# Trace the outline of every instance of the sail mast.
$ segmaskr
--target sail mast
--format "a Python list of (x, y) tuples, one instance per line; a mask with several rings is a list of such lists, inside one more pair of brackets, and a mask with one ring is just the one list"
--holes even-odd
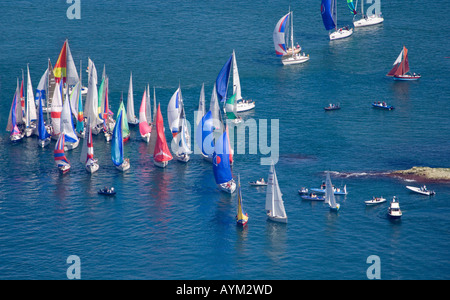
[(294, 54), (294, 49), (293, 34), (293, 12), (290, 12), (291, 16), (291, 44), (292, 54)]

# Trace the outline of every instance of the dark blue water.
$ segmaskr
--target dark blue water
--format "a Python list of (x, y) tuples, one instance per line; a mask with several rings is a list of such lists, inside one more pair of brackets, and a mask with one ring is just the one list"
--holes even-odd
[[(443, 1), (429, 2), (425, 10), (422, 1), (382, 1), (381, 6), (386, 22), (378, 27), (355, 30), (354, 36), (342, 41), (330, 42), (321, 22), (319, 1), (313, 4), (285, 1), (94, 1), (81, 0), (81, 21), (66, 18), (67, 1), (17, 1), (0, 3), (0, 108), (0, 125), (5, 127), (17, 79), (28, 62), (34, 89), (45, 70), (48, 57), (55, 63), (64, 40), (68, 38), (75, 61), (87, 66), (88, 56), (94, 61), (100, 74), (104, 63), (110, 80), (110, 101), (113, 111), (117, 111), (121, 92), (128, 89), (129, 73), (133, 72), (136, 112), (146, 83), (155, 87), (165, 120), (168, 101), (180, 82), (190, 121), (197, 106), (201, 84), (205, 82), (206, 98), (208, 103), (216, 76), (234, 48), (237, 56), (243, 96), (257, 101), (256, 110), (243, 115), (244, 119), (279, 119), (279, 156), (276, 169), (289, 221), (287, 226), (268, 222), (264, 211), (265, 189), (252, 187), (246, 183), (268, 175), (269, 167), (260, 165), (261, 153), (236, 155), (233, 170), (235, 177), (240, 173), (245, 207), (250, 217), (247, 228), (242, 229), (235, 226), (236, 198), (220, 192), (215, 184), (211, 165), (195, 155), (187, 165), (172, 161), (165, 170), (154, 167), (147, 144), (141, 141), (137, 128), (132, 128), (131, 139), (125, 146), (126, 156), (130, 158), (131, 168), (126, 174), (116, 171), (110, 159), (110, 147), (101, 135), (94, 138), (95, 155), (100, 161), (100, 171), (88, 176), (79, 160), (81, 146), (67, 154), (72, 163), (72, 171), (61, 177), (53, 161), (53, 145), (43, 150), (37, 147), (35, 138), (30, 138), (18, 145), (10, 145), (7, 131), (0, 135), (0, 279), (66, 279), (68, 255), (79, 255), (82, 279), (366, 279), (367, 257), (374, 254), (381, 258), (381, 279), (450, 279), (450, 185), (443, 183), (427, 183), (438, 193), (432, 198), (409, 193), (404, 186), (423, 184), (384, 176), (364, 175), (421, 166), (446, 167), (450, 166), (449, 101), (450, 42)], [(273, 53), (272, 32), (277, 20), (288, 11), (289, 4), (295, 15), (295, 36), (311, 59), (304, 65), (283, 67)], [(296, 191), (302, 186), (317, 187), (324, 179), (324, 170), (334, 171), (331, 181), (338, 186), (346, 184), (350, 194), (338, 198), (342, 209), (335, 215), (322, 203), (302, 202)], [(385, 76), (404, 45), (408, 48), (411, 70), (424, 76), (417, 82), (394, 82)], [(386, 216), (387, 204), (366, 208), (363, 201), (379, 195), (391, 199), (396, 194), (404, 214), (400, 222), (390, 222)], [(118, 192), (114, 199), (97, 196), (97, 188), (112, 184)], [(339, 1), (340, 25), (351, 24), (351, 18), (343, 1)], [(381, 111), (370, 108), (374, 100), (387, 102), (397, 108), (393, 111)], [(325, 113), (322, 108), (331, 102), (340, 102), (341, 111)]]

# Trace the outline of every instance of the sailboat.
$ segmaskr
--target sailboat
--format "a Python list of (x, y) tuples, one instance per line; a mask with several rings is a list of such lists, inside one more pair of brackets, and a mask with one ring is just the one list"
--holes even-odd
[(64, 43), (57, 61), (54, 67), (53, 72), (56, 82), (58, 82), (64, 87), (63, 83), (66, 83), (67, 85), (61, 93), (67, 93), (80, 81), (76, 67), (70, 49), (69, 44), (67, 38)]
[(184, 109), (184, 105), (182, 103), (182, 109), (180, 119), (180, 130), (178, 148), (176, 152), (175, 151), (175, 155), (178, 161), (184, 162), (188, 162), (190, 159), (190, 154), (192, 154), (192, 152), (190, 146), (190, 136), (188, 128)]
[(149, 98), (147, 92), (148, 92), (147, 88), (144, 92), (140, 107), (139, 114), (139, 131), (142, 138), (142, 139), (148, 143), (150, 142), (151, 132), (152, 129), (147, 120), (147, 110)]
[(21, 106), (19, 102), (20, 101), (19, 97), (20, 93), (19, 88), (19, 81), (17, 78), (17, 86), (12, 103), (7, 126), (6, 131), (7, 131), (11, 132), (10, 137), (10, 141), (14, 143), (18, 142), (22, 140), (25, 134), (25, 133), (21, 132), (18, 127), (18, 116), (20, 119), (22, 115), (22, 111)]
[(51, 103), (51, 121), (53, 130), (52, 133), (52, 138), (57, 140), (60, 134), (61, 130), (61, 122), (62, 104), (63, 106), (62, 99), (62, 88), (61, 84), (57, 82), (54, 90), (53, 97)]
[(361, 18), (353, 21), (354, 27), (358, 27), (369, 26), (379, 24), (383, 22), (384, 20), (381, 13), (377, 14), (376, 13), (369, 15), (364, 13), (364, 1), (367, 1), (365, 0), (361, 0)]
[(30, 137), (32, 134), (36, 133), (36, 122), (37, 118), (36, 107), (34, 99), (34, 93), (32, 87), (31, 79), (30, 74), (29, 67), (27, 64), (27, 88), (26, 109), (26, 118), (25, 124), (26, 126), (24, 131), (26, 137)]
[(123, 111), (119, 111), (115, 126), (113, 132), (111, 157), (114, 165), (120, 171), (127, 171), (130, 167), (130, 163), (128, 158), (124, 158), (124, 151), (122, 133), (122, 122), (124, 121), (122, 117)]
[(72, 112), (75, 116), (76, 122), (75, 130), (78, 138), (84, 138), (86, 131), (85, 133), (84, 119), (83, 108), (81, 90), (81, 82), (78, 82), (72, 90), (70, 97), (71, 108)]
[(51, 134), (49, 134), (46, 128), (43, 115), (43, 101), (41, 97), (40, 97), (38, 101), (39, 101), (38, 107), (39, 113), (37, 129), (38, 131), (38, 146), (42, 147), (43, 148), (48, 145), (50, 144), (51, 138)]
[[(275, 50), (277, 56), (281, 57), (281, 61), (283, 65), (290, 65), (303, 63), (309, 60), (309, 55), (302, 54), (300, 45), (297, 44), (297, 47), (294, 48), (293, 35), (293, 12), (289, 11), (288, 14), (284, 15), (277, 23), (274, 30), (273, 34), (273, 38)], [(288, 25), (289, 21), (291, 25), (290, 28), (290, 39), (291, 45), (288, 49), (286, 46), (290, 41), (286, 41), (286, 31), (289, 27)]]
[(175, 152), (175, 156), (178, 161), (184, 162), (188, 162), (191, 156), (189, 156), (192, 152), (190, 148), (190, 136), (188, 131), (184, 107), (183, 99), (180, 86), (178, 88), (171, 98), (168, 107), (168, 120), (171, 130), (173, 137), (173, 143), (177, 143), (177, 149)]
[(134, 103), (133, 88), (132, 73), (130, 73), (130, 80), (128, 93), (127, 104), (126, 113), (127, 111), (127, 119), (129, 124), (131, 125), (135, 125), (139, 124), (139, 119), (136, 118), (134, 110)]
[(230, 151), (228, 135), (228, 131), (226, 129), (222, 134), (217, 140), (215, 144), (214, 151), (212, 159), (213, 165), (213, 171), (216, 183), (220, 190), (232, 194), (236, 189), (236, 184), (232, 176), (230, 158)]
[(208, 111), (201, 119), (197, 127), (195, 139), (198, 146), (201, 151), (202, 156), (206, 161), (212, 162), (212, 160), (214, 149), (214, 124), (211, 111)]
[(408, 55), (408, 50), (404, 45), (403, 48), (400, 54), (396, 60), (393, 65), (395, 65), (393, 67), (386, 76), (394, 77), (393, 78), (394, 80), (405, 81), (410, 81), (417, 80), (421, 78), (421, 75), (416, 73), (410, 74), (410, 71), (408, 58), (407, 53)]
[(60, 118), (60, 129), (63, 133), (64, 131), (65, 143), (65, 150), (71, 150), (76, 148), (79, 144), (79, 140), (75, 131), (72, 117), (71, 108), (69, 102), (69, 100), (66, 96), (65, 98)]
[(158, 104), (158, 107), (155, 121), (156, 133), (155, 137), (156, 137), (154, 149), (153, 154), (154, 165), (163, 168), (167, 166), (169, 161), (173, 159), (168, 146), (167, 143), (164, 132), (164, 123), (163, 118), (161, 113), (160, 104)]
[(241, 226), (245, 226), (247, 223), (249, 218), (247, 213), (245, 213), (243, 208), (242, 201), (242, 194), (240, 181), (240, 177), (238, 174), (238, 183), (237, 190), (238, 188), (237, 203), (238, 201), (236, 220), (237, 224)]
[(68, 159), (66, 157), (64, 151), (65, 144), (64, 132), (62, 132), (59, 136), (55, 146), (54, 155), (54, 159), (57, 166), (61, 173), (65, 174), (66, 173), (70, 170), (70, 163)]
[(330, 40), (342, 39), (351, 36), (353, 33), (353, 28), (348, 28), (348, 26), (338, 29), (337, 26), (337, 7), (336, 0), (322, 0), (321, 7), (321, 13), (323, 22), (325, 29), (329, 31), (334, 29), (334, 31), (329, 32), (329, 36)]
[(238, 112), (242, 112), (250, 110), (255, 108), (255, 103), (253, 100), (247, 99), (243, 99), (241, 93), (241, 87), (239, 73), (237, 65), (236, 56), (234, 49), (232, 54), (233, 58), (233, 94), (236, 94), (236, 111)]
[(103, 120), (99, 118), (98, 109), (98, 98), (97, 79), (98, 81), (97, 71), (94, 63), (89, 57), (88, 64), (88, 92), (86, 98), (84, 110), (84, 117), (91, 120), (90, 124), (93, 134), (96, 135), (100, 133), (103, 129)]
[(336, 203), (335, 195), (331, 181), (329, 172), (327, 172), (326, 177), (326, 183), (325, 194), (325, 203), (327, 203), (332, 211), (338, 211), (340, 207), (340, 203)]
[[(121, 114), (122, 124), (122, 133), (123, 141), (126, 142), (129, 140), (131, 132), (130, 134), (130, 132), (127, 119), (127, 113), (124, 106), (123, 101), (123, 96), (121, 96), (121, 98), (118, 113), (117, 112), (118, 117), (117, 117), (119, 120), (119, 113), (122, 112), (124, 112)], [(117, 119), (116, 122), (117, 124)]]
[(47, 107), (46, 103), (47, 99), (48, 79), (49, 70), (48, 67), (42, 76), (36, 89), (35, 99), (36, 105), (37, 107), (39, 104), (40, 100), (42, 100), (42, 106), (43, 112), (47, 112)]
[(236, 93), (226, 101), (226, 105), (225, 108), (227, 119), (231, 120), (234, 124), (237, 124), (242, 122), (242, 118), (241, 117), (237, 115), (237, 102), (235, 101), (236, 97)]
[(285, 209), (281, 191), (279, 187), (277, 178), (274, 164), (272, 162), (268, 178), (268, 183), (266, 193), (266, 200), (265, 207), (267, 215), (269, 220), (276, 222), (283, 223), (287, 223), (287, 217)]
[[(92, 138), (92, 130), (89, 125), (87, 128), (86, 137), (84, 141), (82, 150), (80, 158), (81, 163), (85, 164), (85, 168), (88, 173), (92, 173), (96, 172), (99, 168), (99, 165), (97, 159), (94, 159), (93, 139)], [(88, 125), (90, 122), (90, 120), (88, 120)]]
[(115, 124), (115, 122), (113, 118), (113, 113), (109, 108), (109, 94), (108, 96), (109, 88), (109, 77), (106, 76), (104, 80), (103, 86), (102, 97), (98, 99), (100, 100), (101, 98), (100, 108), (99, 106), (100, 113), (100, 117), (103, 121), (103, 130), (106, 141), (109, 142), (112, 138), (112, 132), (114, 128)]

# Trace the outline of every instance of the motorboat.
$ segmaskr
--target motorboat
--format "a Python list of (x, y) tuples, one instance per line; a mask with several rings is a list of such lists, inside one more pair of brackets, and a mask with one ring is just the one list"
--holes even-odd
[(401, 218), (402, 214), (402, 212), (400, 208), (399, 203), (395, 196), (394, 195), (393, 200), (392, 200), (388, 209), (388, 216), (393, 219), (397, 219)]
[(365, 204), (368, 205), (373, 205), (382, 203), (386, 202), (386, 199), (382, 197), (374, 197), (370, 200), (365, 201)]
[(406, 188), (414, 192), (425, 195), (432, 196), (430, 195), (435, 195), (435, 191), (431, 190), (428, 190), (426, 186), (424, 185), (425, 186), (418, 187), (410, 186), (406, 186)]

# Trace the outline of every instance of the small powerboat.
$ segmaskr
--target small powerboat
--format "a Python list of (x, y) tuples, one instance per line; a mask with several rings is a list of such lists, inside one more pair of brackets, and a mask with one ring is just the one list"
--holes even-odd
[(302, 195), (308, 194), (308, 189), (304, 187), (303, 187), (299, 190), (298, 191), (298, 192), (301, 196)]
[(340, 104), (331, 104), (330, 102), (329, 106), (325, 107), (324, 108), (325, 111), (330, 111), (337, 110), (341, 109)]
[(400, 219), (402, 215), (402, 211), (401, 211), (398, 200), (397, 201), (395, 195), (388, 209), (388, 216), (393, 219)]
[[(344, 188), (337, 188), (333, 186), (334, 194), (335, 195), (345, 195), (349, 194), (347, 192), (346, 185), (344, 185)], [(325, 192), (325, 186), (323, 183), (320, 188), (312, 188), (310, 189), (311, 191), (316, 193), (320, 193), (324, 194)]]
[(425, 185), (421, 187), (407, 186), (406, 187), (406, 188), (414, 192), (425, 195), (432, 196), (430, 195), (435, 195), (435, 191), (430, 190), (429, 191)]
[(99, 194), (111, 196), (116, 194), (116, 192), (114, 188), (114, 187), (109, 188), (105, 187), (104, 188), (99, 190), (98, 193)]
[(378, 102), (373, 102), (372, 105), (374, 108), (378, 108), (388, 110), (393, 110), (395, 106), (387, 105), (387, 103), (383, 101), (384, 102), (376, 101)]
[(267, 186), (267, 182), (262, 178), (260, 180), (252, 181), (254, 182), (249, 182), (250, 185), (255, 186)]
[(324, 201), (326, 197), (318, 196), (314, 193), (309, 193), (311, 194), (304, 195), (300, 197), (304, 200), (317, 201)]
[(382, 203), (386, 202), (386, 199), (382, 197), (374, 197), (370, 200), (365, 201), (365, 204), (368, 205), (373, 205)]

